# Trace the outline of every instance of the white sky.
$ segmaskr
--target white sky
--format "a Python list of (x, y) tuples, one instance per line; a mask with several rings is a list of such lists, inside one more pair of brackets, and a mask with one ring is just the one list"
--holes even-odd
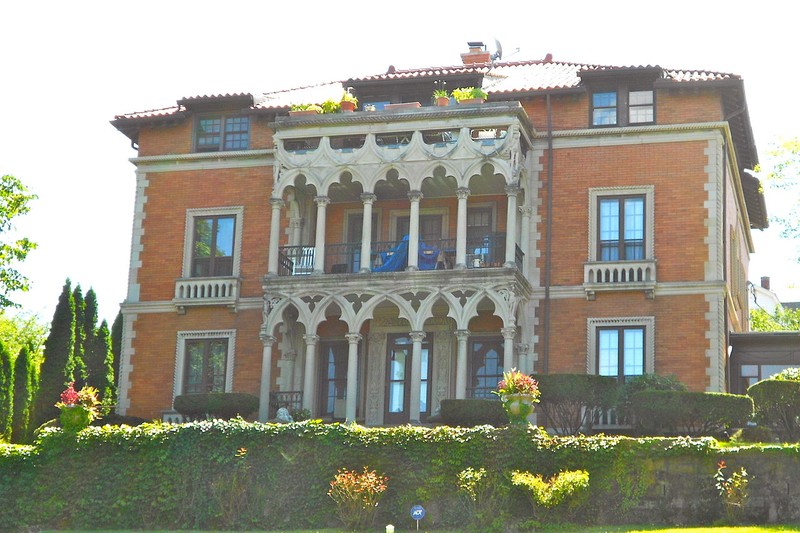
[[(413, 0), (391, 3), (355, 0), (346, 2), (166, 1), (27, 1), (3, 1), (0, 11), (0, 172), (20, 178), (38, 197), (30, 213), (17, 221), (18, 231), (40, 245), (19, 268), (33, 282), (30, 292), (13, 296), (28, 311), (50, 321), (65, 279), (97, 292), (101, 318), (112, 322), (126, 295), (134, 198), (134, 166), (127, 160), (136, 155), (126, 138), (108, 123), (115, 115), (173, 105), (183, 96), (263, 91), (383, 72), (392, 64), (398, 69), (459, 64), (467, 41), (482, 40), (493, 50), (495, 37), (502, 43), (505, 59), (540, 59), (550, 52), (556, 61), (618, 65), (657, 65), (670, 68), (731, 72), (744, 77), (753, 127), (762, 162), (771, 142), (800, 134), (800, 107), (794, 98), (800, 81), (796, 61), (796, 22), (787, 11), (787, 4), (769, 0), (759, 2), (675, 0), (655, 7), (639, 1), (571, 2), (502, 2), (462, 0), (440, 4)], [(773, 289), (783, 301), (800, 300), (800, 293), (788, 287), (800, 283), (800, 269), (791, 259), (792, 248), (768, 232), (754, 232), (758, 252), (752, 258), (750, 280), (770, 275)]]

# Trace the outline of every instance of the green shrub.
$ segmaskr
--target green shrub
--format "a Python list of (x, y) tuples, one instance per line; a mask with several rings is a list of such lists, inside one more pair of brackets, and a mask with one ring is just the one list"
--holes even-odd
[(790, 442), (796, 442), (800, 437), (800, 386), (800, 381), (786, 379), (786, 374), (758, 382), (748, 388), (747, 393), (753, 400), (757, 420), (761, 423), (772, 427), (783, 441)]
[(618, 418), (632, 424), (634, 423), (631, 401), (631, 398), (635, 393), (647, 390), (662, 390), (683, 391), (687, 390), (686, 386), (678, 380), (674, 375), (664, 376), (650, 373), (646, 373), (635, 377), (624, 383), (620, 388), (616, 406), (617, 410)]
[(744, 426), (753, 414), (753, 401), (747, 396), (722, 393), (654, 390), (646, 390), (634, 394), (631, 398), (632, 411), (637, 421), (637, 427), (647, 435), (684, 435), (695, 436), (719, 434), (727, 429)]
[(614, 405), (618, 394), (618, 383), (615, 378), (603, 376), (584, 374), (547, 374), (534, 376), (538, 382), (541, 393), (539, 406), (547, 418), (548, 427), (553, 427), (558, 434), (565, 435), (573, 435), (582, 432), (587, 432), (591, 429), (594, 411), (598, 409), (608, 409)]
[(187, 419), (194, 420), (208, 417), (226, 419), (230, 419), (236, 416), (247, 417), (259, 408), (259, 398), (245, 393), (206, 393), (204, 394), (190, 394), (176, 396), (174, 403), (174, 409)]
[[(568, 513), (581, 503), (582, 497), (589, 487), (589, 473), (583, 469), (574, 471), (563, 471), (548, 479), (539, 474), (535, 475), (529, 472), (513, 471), (511, 480), (513, 485), (523, 488), (531, 501), (535, 515), (540, 519), (559, 520), (565, 518)], [(558, 515), (552, 511), (566, 502), (568, 502), (565, 509)]]
[(472, 529), (483, 532), (496, 531), (504, 531), (507, 516), (505, 511), (509, 489), (505, 481), (499, 473), (492, 471), (487, 472), (485, 468), (476, 469), (469, 467), (459, 472), (457, 479), (457, 485), (460, 492), (465, 496), (471, 516)]
[(443, 424), (450, 426), (470, 427), (489, 424), (496, 427), (508, 424), (508, 417), (500, 401), (485, 399), (446, 399), (441, 401), (440, 419)]
[(746, 426), (734, 432), (730, 439), (734, 443), (773, 443), (777, 441), (777, 437), (775, 433), (770, 427), (760, 425), (758, 426)]

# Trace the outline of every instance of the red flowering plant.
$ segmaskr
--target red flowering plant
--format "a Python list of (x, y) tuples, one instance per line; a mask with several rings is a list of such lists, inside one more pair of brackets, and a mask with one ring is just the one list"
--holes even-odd
[(533, 402), (538, 402), (540, 394), (537, 381), (531, 377), (515, 369), (503, 373), (503, 379), (497, 384), (497, 389), (494, 393), (502, 398), (511, 395), (517, 395), (521, 394), (533, 396)]
[(78, 392), (74, 388), (74, 382), (70, 382), (65, 390), (61, 393), (59, 402), (54, 405), (61, 410), (60, 420), (63, 428), (69, 431), (78, 431), (86, 427), (94, 420), (100, 417), (99, 407), (101, 403), (98, 399), (98, 390), (93, 387), (84, 386)]
[(362, 529), (367, 528), (372, 524), (378, 504), (387, 488), (388, 477), (380, 474), (364, 465), (363, 472), (351, 471), (345, 468), (339, 470), (334, 478), (330, 483), (328, 494), (336, 503), (338, 516), (348, 529)]

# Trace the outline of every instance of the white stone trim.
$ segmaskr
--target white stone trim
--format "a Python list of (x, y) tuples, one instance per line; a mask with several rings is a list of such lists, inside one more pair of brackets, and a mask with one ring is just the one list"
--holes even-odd
[(171, 154), (133, 158), (128, 160), (137, 166), (138, 170), (152, 173), (231, 168), (248, 168), (264, 166), (272, 166), (274, 162), (274, 149), (265, 149), (261, 150), (235, 151), (206, 152), (183, 154)]
[(597, 329), (603, 327), (638, 327), (643, 326), (645, 329), (644, 373), (655, 373), (655, 340), (654, 336), (655, 328), (655, 317), (649, 316), (640, 316), (638, 317), (625, 317), (587, 318), (587, 341), (586, 362), (587, 374), (593, 375), (597, 373), (596, 358), (597, 360)]
[(708, 325), (705, 337), (709, 343), (705, 353), (707, 360), (706, 374), (709, 378), (709, 384), (706, 389), (707, 392), (727, 392), (725, 368), (727, 361), (724, 309), (725, 305), (725, 293), (707, 294), (706, 299), (708, 306), (708, 312), (704, 315)]
[(143, 225), (145, 217), (145, 205), (147, 202), (147, 196), (146, 191), (149, 184), (146, 173), (137, 170), (136, 175), (136, 185), (131, 251), (129, 266), (129, 273), (127, 297), (127, 302), (138, 302), (140, 297), (140, 286), (138, 282), (138, 272), (141, 267), (141, 254), (143, 250), (143, 246), (142, 242), (145, 231)]
[(121, 345), (121, 356), (117, 387), (118, 387), (116, 414), (125, 415), (130, 407), (130, 398), (129, 394), (131, 386), (130, 376), (133, 369), (132, 359), (135, 354), (135, 350), (133, 347), (133, 339), (136, 337), (134, 324), (137, 319), (137, 314), (131, 314), (123, 313), (122, 317), (123, 323)]
[(604, 197), (640, 195), (645, 195), (645, 236), (646, 240), (645, 247), (645, 260), (655, 260), (654, 250), (655, 222), (654, 195), (655, 185), (643, 185), (641, 186), (607, 187), (599, 188), (589, 188), (588, 225), (589, 233), (587, 262), (599, 261), (597, 255), (597, 237), (598, 227), (597, 218), (598, 214), (597, 209), (598, 199)]
[(177, 335), (174, 377), (173, 384), (173, 403), (175, 397), (183, 393), (183, 389), (185, 362), (185, 348), (187, 340), (202, 339), (225, 338), (228, 340), (228, 352), (226, 358), (225, 392), (232, 392), (233, 388), (233, 377), (235, 350), (236, 330), (205, 330), (203, 331), (178, 331)]
[(723, 159), (722, 139), (718, 138), (708, 141), (708, 145), (705, 151), (708, 161), (705, 170), (707, 174), (707, 181), (704, 187), (707, 195), (704, 205), (707, 212), (705, 223), (707, 231), (705, 242), (708, 248), (708, 259), (704, 265), (705, 281), (721, 280), (725, 279), (724, 267), (726, 260), (724, 256), (724, 248), (725, 232), (723, 228), (724, 212)]
[(230, 207), (204, 208), (188, 209), (186, 211), (184, 234), (184, 245), (182, 277), (187, 278), (191, 277), (192, 254), (194, 219), (198, 217), (209, 216), (218, 216), (231, 215), (235, 216), (233, 263), (233, 268), (232, 277), (239, 277), (240, 270), (243, 227), (244, 223), (243, 218), (244, 210), (244, 206), (232, 206)]

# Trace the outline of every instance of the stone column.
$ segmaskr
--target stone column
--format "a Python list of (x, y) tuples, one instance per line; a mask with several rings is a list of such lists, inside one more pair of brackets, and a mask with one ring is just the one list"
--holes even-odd
[(533, 212), (533, 207), (529, 205), (518, 207), (521, 215), (521, 239), (520, 246), (523, 253), (523, 262), (522, 266), (523, 272), (527, 273), (530, 263), (529, 255), (531, 220)]
[(299, 246), (301, 242), (302, 218), (290, 218), (289, 222), (290, 236), (290, 245), (295, 246)]
[(515, 326), (501, 328), (501, 330), (504, 340), (503, 369), (505, 373), (514, 367), (513, 359), (514, 341), (517, 329)]
[(269, 417), (269, 408), (271, 388), (272, 349), (276, 340), (275, 336), (267, 335), (263, 332), (259, 335), (263, 345), (262, 354), (262, 362), (260, 388), (259, 405), (258, 420), (265, 423)]
[(456, 191), (458, 201), (457, 218), (456, 248), (455, 269), (466, 269), (466, 251), (467, 229), (467, 200), (470, 194), (470, 188), (460, 187)]
[(517, 343), (516, 347), (518, 355), (518, 370), (526, 374), (530, 374), (532, 370), (529, 359), (529, 343)]
[(505, 189), (507, 196), (507, 214), (505, 252), (505, 258), (504, 267), (515, 267), (515, 255), (517, 216), (517, 196), (520, 190), (519, 186), (515, 183), (506, 187)]
[(454, 332), (457, 339), (456, 383), (455, 399), (465, 399), (467, 396), (466, 392), (468, 375), (467, 374), (468, 340), (470, 332), (462, 329)]
[(346, 396), (346, 408), (345, 413), (346, 423), (355, 422), (356, 418), (357, 405), (358, 375), (358, 345), (363, 336), (358, 333), (350, 332), (345, 335), (348, 341), (348, 362), (347, 373)]
[(361, 249), (360, 272), (365, 273), (371, 271), (371, 259), (372, 221), (372, 205), (377, 198), (376, 194), (368, 193), (361, 194), (361, 199), (364, 205)]
[(410, 333), (410, 337), (413, 343), (410, 380), (411, 379), (409, 399), (409, 422), (413, 424), (420, 424), (421, 382), (421, 350), (422, 342), (425, 338), (425, 332), (421, 331), (414, 331)]
[(315, 391), (314, 387), (315, 383), (316, 353), (317, 344), (319, 340), (319, 336), (314, 334), (307, 334), (303, 336), (306, 344), (304, 379), (303, 396), (302, 407), (310, 412), (314, 415), (314, 401)]
[(278, 274), (279, 258), (280, 230), (280, 225), (281, 209), (284, 205), (283, 199), (279, 198), (271, 198), (269, 201), (272, 208), (271, 217), (268, 269), (268, 275), (276, 276)]
[(419, 231), (419, 205), (423, 195), (421, 191), (416, 190), (408, 192), (408, 197), (410, 201), (409, 239), (408, 244), (408, 265), (406, 270), (413, 271), (418, 270)]
[(320, 274), (324, 273), (325, 265), (325, 245), (326, 217), (326, 207), (330, 202), (330, 198), (326, 196), (318, 196), (314, 198), (317, 206), (314, 265), (314, 274)]

